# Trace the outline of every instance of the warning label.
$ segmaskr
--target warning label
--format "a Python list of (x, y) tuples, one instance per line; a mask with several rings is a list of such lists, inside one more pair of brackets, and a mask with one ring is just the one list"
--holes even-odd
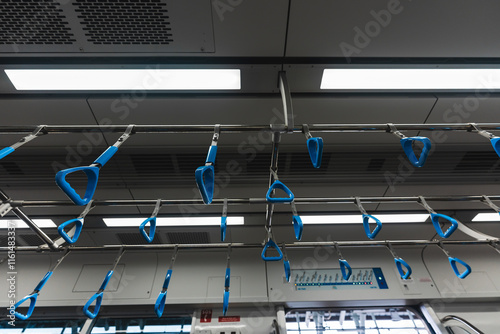
[(240, 316), (220, 316), (218, 319), (218, 320), (220, 323), (235, 322), (240, 322)]
[(212, 320), (212, 309), (203, 309), (201, 312), (200, 323), (210, 323)]

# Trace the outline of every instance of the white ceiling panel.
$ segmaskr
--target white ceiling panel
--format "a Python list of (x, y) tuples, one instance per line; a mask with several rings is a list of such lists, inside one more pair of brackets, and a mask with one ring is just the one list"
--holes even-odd
[[(331, 1), (313, 0), (292, 1), (286, 55), (290, 57), (342, 57), (346, 56), (369, 57), (497, 57), (500, 50), (497, 41), (500, 23), (492, 13), (500, 11), (500, 3), (494, 0), (474, 1), (436, 1), (432, 0), (412, 1), (388, 1), (380, 0), (363, 2), (344, 0)], [(353, 52), (342, 52), (347, 49)]]

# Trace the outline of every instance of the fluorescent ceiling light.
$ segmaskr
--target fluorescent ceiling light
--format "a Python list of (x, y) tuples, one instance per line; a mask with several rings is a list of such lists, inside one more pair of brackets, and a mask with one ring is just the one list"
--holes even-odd
[[(9, 227), (15, 227), (16, 229), (20, 229), (29, 228), (29, 226), (21, 220), (19, 219), (1, 219), (0, 222), (0, 229), (6, 229)], [(33, 219), (33, 221), (38, 227), (43, 228), (56, 228), (57, 226), (52, 220), (48, 219)]]
[(485, 90), (500, 89), (500, 69), (399, 69), (394, 68), (390, 69), (325, 69), (323, 75), (320, 88), (342, 90), (346, 89), (371, 90), (417, 90), (421, 89), (430, 90)]
[[(156, 222), (157, 226), (219, 226), (221, 223), (221, 216), (215, 217), (157, 217)], [(104, 223), (109, 227), (137, 227), (147, 218), (103, 218)], [(227, 218), (227, 225), (244, 225), (244, 217), (236, 216), (231, 216)]]
[[(303, 224), (359, 224), (363, 223), (363, 219), (361, 214), (356, 215), (330, 215), (306, 216), (302, 215), (300, 216)], [(410, 223), (425, 222), (428, 218), (430, 214), (373, 214), (373, 216), (380, 220), (383, 223)]]
[(496, 221), (500, 221), (500, 215), (497, 213), (479, 213), (471, 220), (474, 221), (479, 222)]
[(140, 91), (147, 90), (234, 90), (241, 89), (240, 70), (236, 69), (6, 69), (5, 72), (17, 90), (106, 90), (136, 90)]

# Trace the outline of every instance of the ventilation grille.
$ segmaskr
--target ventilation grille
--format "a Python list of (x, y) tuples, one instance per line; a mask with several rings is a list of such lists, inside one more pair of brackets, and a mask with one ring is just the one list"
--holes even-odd
[(6, 235), (0, 235), (0, 246), (2, 247), (6, 247), (8, 244), (8, 236)]
[[(37, 235), (35, 234), (25, 234), (23, 235), (18, 235), (19, 239), (27, 245), (30, 246), (38, 246), (46, 243)], [(61, 237), (57, 234), (48, 234), (48, 237), (52, 239), (53, 241)]]
[(56, 1), (50, 0), (4, 0), (0, 2), (0, 45), (13, 44), (25, 45), (36, 44), (48, 45), (59, 44), (72, 44), (76, 41), (71, 31), (59, 5)]
[(197, 244), (210, 243), (210, 240), (208, 232), (167, 232), (166, 235), (168, 239), (170, 244)]
[(164, 45), (169, 44), (173, 41), (166, 4), (158, 0), (104, 0), (100, 1), (92, 0), (78, 0), (73, 2), (84, 30), (89, 42), (96, 44), (131, 45), (129, 44), (150, 45)]
[[(117, 233), (116, 235), (118, 239), (121, 244), (130, 245), (138, 245), (147, 244), (148, 242), (143, 238), (141, 234), (137, 233)], [(161, 242), (159, 238), (157, 233), (156, 233), (151, 244), (161, 244)]]

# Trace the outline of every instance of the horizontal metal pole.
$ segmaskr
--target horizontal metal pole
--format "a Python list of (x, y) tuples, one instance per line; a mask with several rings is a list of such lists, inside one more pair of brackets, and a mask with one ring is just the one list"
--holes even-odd
[[(44, 133), (49, 134), (58, 134), (81, 133), (93, 131), (100, 131), (110, 133), (120, 133), (125, 131), (128, 125), (46, 125), (44, 128)], [(214, 125), (135, 125), (134, 130), (135, 133), (212, 133), (214, 130)], [(388, 132), (389, 129), (386, 123), (380, 124), (309, 124), (309, 128), (311, 132)], [(397, 129), (401, 131), (471, 131), (473, 130), (469, 123), (434, 123), (432, 124), (394, 124)], [(220, 132), (234, 133), (267, 131), (272, 132), (280, 131), (287, 132), (284, 126), (280, 128), (268, 125), (250, 125), (240, 124), (238, 125), (220, 125)], [(0, 126), (0, 134), (26, 133), (33, 132), (38, 126)], [(500, 130), (500, 123), (476, 123), (482, 130)], [(302, 127), (294, 127), (293, 132), (298, 133), (302, 133)]]
[[(46, 207), (69, 206), (74, 206), (74, 203), (70, 201), (54, 200), (13, 200), (9, 202), (12, 207)], [(96, 200), (92, 203), (96, 206), (155, 206), (158, 199), (146, 199), (144, 200)], [(341, 197), (339, 198), (294, 198), (295, 204), (342, 204), (355, 203), (354, 197)], [(405, 203), (412, 202), (417, 203), (419, 198), (416, 196), (408, 196), (404, 197), (359, 197), (362, 203)], [(425, 197), (425, 201), (460, 202), (481, 201), (483, 198), (479, 195), (471, 196), (429, 196)], [(235, 198), (227, 200), (228, 205), (241, 205), (268, 204), (265, 198)], [(162, 206), (204, 205), (203, 200), (191, 199), (181, 199), (177, 200), (162, 200)], [(211, 205), (224, 205), (224, 199), (214, 199)], [(494, 201), (500, 201), (500, 195), (487, 196)]]
[[(393, 246), (419, 246), (436, 245), (440, 242), (444, 245), (486, 245), (499, 240), (481, 239), (479, 240), (401, 240), (364, 241), (302, 242), (298, 242), (285, 244), (286, 248), (295, 248), (299, 249), (321, 247), (332, 247), (336, 244), (341, 247), (385, 247), (389, 243)], [(123, 247), (125, 250), (155, 250), (174, 249), (177, 245), (179, 249), (222, 249), (230, 247), (233, 248), (261, 248), (265, 245), (258, 243), (209, 243), (205, 244), (162, 244), (122, 245), (86, 246), (78, 246), (62, 247), (57, 250), (62, 251), (68, 248), (72, 251), (94, 251), (117, 250)], [(49, 250), (47, 247), (39, 246), (19, 246), (14, 248), (17, 251), (34, 251)], [(9, 247), (0, 247), (0, 251), (8, 251)]]

